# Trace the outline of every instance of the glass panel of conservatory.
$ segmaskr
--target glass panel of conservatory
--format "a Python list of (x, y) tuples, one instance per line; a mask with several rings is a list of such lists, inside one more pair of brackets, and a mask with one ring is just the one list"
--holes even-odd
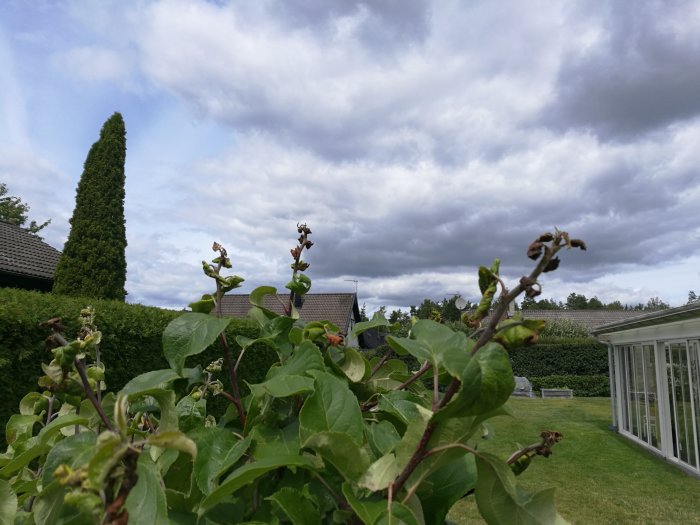
[(617, 392), (616, 371), (615, 362), (617, 350), (616, 348), (611, 350), (609, 356), (610, 380), (611, 410), (612, 408), (612, 425), (619, 426), (619, 415), (617, 412)]
[(627, 431), (630, 431), (630, 406), (629, 383), (627, 375), (629, 367), (627, 363), (629, 359), (628, 350), (628, 346), (617, 347), (620, 359), (620, 389), (621, 403), (620, 428)]
[[(700, 449), (700, 342), (696, 340), (692, 341), (689, 341), (690, 367), (691, 372), (693, 396), (695, 416), (695, 433), (697, 445)], [(698, 465), (700, 468), (700, 460)]]
[(636, 349), (642, 350), (640, 346), (629, 346), (626, 348), (628, 356), (628, 364), (627, 371), (629, 394), (630, 427), (629, 431), (634, 435), (640, 437), (640, 412), (639, 399), (644, 387), (640, 388), (637, 382), (637, 363), (638, 361)]
[(676, 417), (676, 406), (674, 382), (674, 368), (673, 355), (670, 343), (664, 343), (664, 348), (666, 359), (666, 375), (668, 384), (670, 424), (671, 433), (672, 451), (673, 457), (678, 457), (678, 433)]
[(682, 461), (694, 466), (696, 465), (695, 448), (694, 422), (692, 418), (691, 393), (689, 381), (688, 354), (685, 343), (671, 343), (671, 350), (673, 361), (672, 369), (674, 388), (675, 408), (677, 424), (678, 458)]
[(648, 442), (647, 414), (646, 411), (646, 400), (647, 394), (644, 375), (645, 367), (642, 345), (634, 345), (632, 350), (633, 354), (634, 377), (635, 393), (635, 408), (637, 419), (637, 431), (635, 435), (644, 441)]
[(648, 426), (649, 438), (648, 442), (657, 449), (659, 447), (660, 423), (658, 409), (658, 391), (656, 381), (656, 365), (655, 360), (654, 345), (647, 344), (643, 346), (646, 387), (646, 396), (647, 410), (646, 414)]

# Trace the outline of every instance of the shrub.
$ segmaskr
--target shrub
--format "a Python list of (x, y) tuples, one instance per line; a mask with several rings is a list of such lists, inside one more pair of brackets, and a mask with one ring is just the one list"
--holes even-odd
[(517, 348), (510, 351), (510, 358), (513, 371), (516, 376), (523, 376), (528, 378), (555, 375), (608, 375), (608, 353), (606, 345), (593, 339), (578, 341), (553, 344), (538, 344), (528, 347)]
[(567, 338), (565, 339), (585, 338), (589, 337), (588, 329), (583, 325), (569, 319), (555, 319), (547, 322), (540, 335), (543, 339), (548, 338)]
[[(66, 334), (77, 335), (79, 328), (78, 313), (88, 304), (93, 306), (97, 312), (97, 322), (103, 334), (100, 349), (104, 360), (109, 363), (105, 379), (109, 391), (117, 392), (132, 378), (147, 371), (161, 369), (168, 365), (162, 351), (162, 334), (169, 322), (182, 314), (182, 312), (146, 306), (126, 304), (120, 301), (96, 300), (16, 289), (0, 288), (0, 389), (0, 421), (7, 421), (28, 387), (36, 386), (42, 370), (35, 364), (42, 361), (47, 354), (44, 342), (49, 332), (39, 324), (51, 318), (61, 318)], [(241, 364), (241, 378), (247, 382), (256, 383), (261, 381), (266, 371), (276, 358), (276, 354), (263, 344), (258, 344), (249, 350), (247, 359)], [(234, 319), (225, 332), (236, 357), (240, 349), (235, 338), (240, 335), (255, 339), (259, 333), (259, 326), (254, 321)], [(199, 363), (205, 364), (217, 358), (221, 352), (213, 346), (197, 358)], [(217, 399), (216, 407), (224, 407), (223, 403)], [(248, 388), (242, 383), (244, 391)]]
[[(259, 326), (256, 338), (238, 334), (234, 339), (241, 349), (237, 360), (229, 338), (220, 336), (234, 320), (220, 317), (221, 296), (241, 283), (238, 276), (223, 277), (220, 270), (232, 267), (225, 250), (215, 242), (216, 259), (202, 268), (216, 282), (216, 291), (189, 306), (193, 309), (171, 320), (163, 332), (163, 352), (168, 367), (134, 376), (117, 394), (102, 393), (106, 359), (100, 360), (101, 335), (91, 308), (81, 309), (79, 338), (67, 341), (55, 319), (48, 323), (51, 362), (42, 364), (41, 391), (27, 394), (6, 424), (7, 450), (0, 458), (0, 523), (70, 523), (132, 525), (175, 522), (191, 524), (268, 523), (319, 524), (323, 523), (441, 525), (454, 502), (473, 493), (480, 512), (488, 523), (561, 523), (550, 488), (530, 495), (515, 482), (535, 456), (549, 457), (562, 434), (545, 429), (533, 444), (518, 449), (505, 460), (480, 450), (476, 444), (488, 419), (510, 413), (504, 406), (515, 386), (507, 351), (536, 338), (540, 323), (497, 322), (520, 293), (532, 297), (540, 293), (539, 274), (557, 269), (559, 249), (586, 246), (561, 231), (540, 236), (527, 251), (537, 263), (533, 272), (508, 291), (499, 275), (499, 261), (478, 270), (482, 299), (468, 321), (476, 326), (494, 305), (495, 315), (473, 338), (433, 320), (420, 320), (412, 327), (410, 337), (388, 336), (390, 351), (369, 361), (355, 349), (343, 345), (344, 337), (329, 321), (302, 323), (294, 307), (294, 296), (303, 296), (311, 286), (301, 254), (312, 245), (306, 225), (301, 225), (299, 243), (293, 250), (292, 278), (286, 286), (293, 292), (282, 317), (264, 307), (265, 296), (277, 293), (273, 287), (259, 287), (250, 294), (252, 320)], [(248, 396), (242, 391), (241, 364), (259, 346), (274, 350), (276, 360), (259, 383), (250, 383)], [(203, 368), (185, 366), (202, 358), (217, 339), (223, 355)], [(354, 327), (352, 336), (390, 323), (380, 315)], [(218, 417), (208, 411), (213, 395), (229, 401), (227, 413)], [(393, 354), (416, 357), (421, 367), (413, 373)], [(432, 376), (431, 389), (419, 380)], [(229, 388), (218, 377), (230, 378)]]

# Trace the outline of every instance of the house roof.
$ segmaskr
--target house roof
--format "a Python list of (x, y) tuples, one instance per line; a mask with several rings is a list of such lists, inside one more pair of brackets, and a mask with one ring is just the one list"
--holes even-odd
[[(320, 293), (318, 294), (305, 294), (302, 307), (298, 308), (301, 319), (307, 322), (323, 320), (329, 321), (337, 326), (341, 332), (347, 334), (350, 329), (350, 319), (359, 319), (359, 309), (357, 305), (356, 295), (352, 293)], [(239, 318), (245, 318), (251, 307), (248, 294), (227, 294), (221, 299), (222, 315)], [(276, 298), (270, 295), (264, 297), (264, 307), (280, 315), (284, 314), (283, 305), (287, 305), (289, 301), (289, 294), (277, 294)]]
[(538, 319), (550, 321), (566, 319), (586, 327), (590, 331), (599, 326), (611, 323), (623, 322), (644, 315), (645, 312), (637, 310), (618, 310), (596, 309), (567, 309), (555, 310), (533, 309), (525, 309), (520, 311), (524, 319)]
[(38, 237), (24, 230), (16, 225), (0, 221), (0, 272), (52, 281), (61, 252), (44, 242)]
[(606, 333), (616, 332), (631, 329), (657, 325), (700, 317), (700, 303), (693, 303), (684, 306), (644, 313), (632, 319), (624, 320), (613, 322), (597, 327), (592, 333), (597, 336)]

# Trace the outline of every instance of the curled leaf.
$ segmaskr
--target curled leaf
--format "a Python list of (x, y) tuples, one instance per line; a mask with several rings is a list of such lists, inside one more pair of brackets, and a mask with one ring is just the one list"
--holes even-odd
[(528, 247), (527, 255), (529, 259), (535, 260), (539, 258), (542, 254), (542, 250), (544, 246), (543, 242), (535, 241)]
[(575, 248), (579, 248), (583, 251), (586, 251), (587, 247), (585, 242), (583, 240), (579, 239), (571, 239), (570, 243), (570, 247)]

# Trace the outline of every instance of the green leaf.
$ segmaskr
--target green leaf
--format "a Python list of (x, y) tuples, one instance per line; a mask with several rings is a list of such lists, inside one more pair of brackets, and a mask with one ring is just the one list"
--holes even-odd
[(413, 325), (410, 338), (387, 337), (387, 343), (398, 353), (408, 353), (422, 361), (428, 361), (435, 367), (443, 367), (450, 372), (453, 377), (459, 377), (470, 359), (470, 351), (474, 343), (468, 340), (464, 333), (455, 331), (449, 327), (431, 320), (420, 320)]
[(0, 480), (0, 525), (13, 525), (14, 523), (18, 503), (16, 494), (11, 489), (10, 483), (4, 480)]
[(141, 454), (138, 460), (137, 469), (138, 480), (135, 486), (130, 491), (125, 503), (129, 516), (129, 525), (169, 525), (165, 492), (162, 479), (156, 463), (146, 454)]
[(347, 433), (358, 445), (363, 442), (364, 434), (363, 420), (358, 401), (345, 382), (328, 373), (314, 371), (315, 385), (314, 393), (307, 398), (299, 414), (300, 432), (299, 436), (302, 444), (316, 432), (330, 431)]
[(128, 448), (127, 444), (123, 444), (118, 434), (110, 431), (106, 431), (98, 436), (94, 454), (90, 460), (87, 470), (88, 480), (91, 488), (95, 490), (101, 490), (105, 479), (113, 467), (117, 465)]
[(262, 422), (253, 427), (250, 434), (254, 443), (253, 453), (254, 457), (275, 456), (296, 455), (300, 454), (301, 446), (299, 439), (299, 424), (298, 419), (294, 419), (291, 423), (284, 428), (279, 428), (275, 423)]
[(368, 440), (373, 450), (378, 456), (382, 456), (392, 451), (401, 438), (395, 427), (389, 421), (384, 420), (369, 427)]
[(212, 344), (231, 322), (232, 318), (219, 318), (201, 313), (192, 312), (181, 315), (168, 324), (163, 334), (163, 352), (172, 369), (181, 375), (186, 358), (200, 353)]
[(250, 293), (249, 298), (249, 302), (253, 305), (264, 309), (264, 297), (267, 295), (276, 295), (278, 290), (274, 287), (268, 286), (261, 286), (256, 288)]
[(360, 382), (367, 378), (371, 375), (371, 368), (367, 359), (362, 354), (352, 347), (344, 347), (342, 350), (344, 357), (343, 361), (337, 365), (338, 367), (347, 378), (354, 383)]
[(56, 482), (53, 482), (46, 487), (42, 491), (37, 497), (32, 507), (34, 518), (34, 522), (38, 525), (50, 525), (59, 523), (59, 519), (63, 506), (63, 501), (66, 490)]
[(87, 418), (79, 416), (73, 413), (61, 416), (55, 419), (41, 430), (38, 435), (41, 446), (48, 445), (51, 438), (60, 432), (60, 429), (68, 426), (81, 425), (86, 426), (89, 421)]
[(351, 333), (351, 337), (356, 337), (370, 329), (377, 328), (386, 328), (388, 329), (391, 325), (380, 311), (376, 311), (373, 315), (372, 319), (368, 321), (364, 321), (356, 323)]
[(33, 427), (42, 420), (41, 416), (34, 415), (12, 414), (6, 424), (5, 431), (6, 440), (8, 444), (12, 444), (18, 441), (23, 441), (33, 436)]
[(358, 485), (374, 492), (388, 488), (399, 474), (401, 472), (401, 468), (396, 459), (396, 457), (392, 452), (375, 461), (367, 470), (358, 481)]
[(308, 293), (311, 287), (311, 279), (304, 274), (296, 274), (291, 281), (286, 284), (285, 287), (293, 292), (294, 294), (301, 295)]
[(249, 436), (242, 440), (237, 437), (231, 432), (222, 428), (214, 427), (212, 428), (202, 428), (191, 436), (197, 445), (198, 453), (194, 463), (194, 474), (197, 485), (205, 495), (211, 493), (218, 483), (218, 479), (243, 456), (250, 446), (252, 438)]
[(448, 512), (454, 504), (475, 487), (477, 476), (474, 455), (465, 455), (451, 461), (422, 480), (417, 490), (417, 494), (422, 504), (425, 520), (425, 525), (443, 525), (445, 519)]
[(346, 500), (352, 509), (365, 525), (374, 525), (377, 519), (387, 507), (387, 500), (383, 497), (377, 494), (371, 496), (367, 498), (358, 498), (353, 491), (352, 486), (349, 482), (344, 482), (342, 486), (342, 491)]
[(396, 390), (388, 392), (379, 396), (378, 410), (392, 415), (405, 425), (414, 420), (421, 417), (421, 413), (418, 410), (417, 406), (422, 405), (421, 398), (409, 392)]
[(403, 469), (408, 463), (422, 438), (426, 428), (433, 414), (431, 411), (416, 403), (414, 411), (415, 415), (409, 420), (405, 431), (401, 439), (394, 449), (398, 465)]
[(312, 370), (325, 371), (324, 361), (319, 349), (315, 344), (309, 341), (305, 341), (296, 347), (290, 358), (281, 367), (274, 366), (269, 369), (267, 376), (268, 379), (284, 374), (291, 375), (309, 375)]
[(197, 456), (197, 448), (195, 442), (180, 431), (167, 431), (165, 432), (160, 432), (148, 436), (147, 441), (149, 444), (164, 448), (174, 449), (188, 454), (194, 458)]
[(210, 294), (206, 294), (202, 296), (201, 300), (191, 303), (188, 305), (191, 309), (194, 312), (206, 314), (210, 314), (214, 307), (215, 307), (215, 303), (213, 298)]
[(351, 481), (355, 481), (363, 475), (369, 466), (370, 460), (368, 453), (356, 443), (354, 439), (347, 434), (338, 432), (319, 432), (309, 437), (303, 444), (304, 447), (312, 449), (326, 461), (332, 464), (341, 474), (345, 478)]
[(206, 410), (207, 402), (204, 398), (197, 400), (188, 395), (180, 399), (176, 406), (176, 410), (178, 418), (178, 424), (179, 430), (186, 433), (198, 427), (204, 427), (204, 422), (206, 418)]
[(293, 525), (320, 525), (321, 521), (321, 515), (319, 510), (307, 496), (303, 492), (290, 487), (284, 487), (266, 499), (275, 503), (279, 508), (289, 519)]
[(501, 344), (507, 349), (512, 349), (527, 346), (536, 343), (539, 338), (539, 334), (544, 328), (546, 321), (530, 319), (526, 320), (520, 319), (509, 319), (499, 323), (497, 327), (497, 331), (493, 338), (493, 340)]
[(165, 389), (169, 388), (173, 381), (179, 379), (183, 376), (187, 377), (197, 372), (199, 367), (190, 369), (184, 369), (182, 376), (171, 369), (165, 369), (150, 371), (139, 375), (130, 380), (121, 390), (120, 393), (130, 396), (155, 389)]
[(20, 414), (25, 415), (33, 415), (38, 414), (43, 410), (48, 409), (48, 398), (37, 392), (30, 392), (21, 399), (19, 406)]
[(259, 477), (268, 472), (279, 468), (300, 467), (309, 469), (313, 469), (314, 465), (310, 459), (304, 456), (295, 455), (285, 456), (280, 456), (264, 457), (252, 463), (248, 463), (235, 470), (213, 491), (201, 502), (200, 509), (200, 514), (218, 503), (241, 488), (249, 484)]
[(554, 489), (546, 489), (533, 494), (527, 493), (517, 486), (515, 476), (508, 465), (498, 457), (487, 453), (480, 453), (476, 458), (476, 462), (478, 478), (475, 491), (476, 501), (481, 514), (488, 524), (511, 525), (562, 525), (567, 523), (555, 510), (553, 497)]
[(82, 432), (65, 438), (54, 445), (48, 453), (42, 469), (42, 482), (44, 486), (48, 486), (53, 480), (53, 473), (59, 465), (66, 464), (72, 468), (76, 468), (81, 466), (88, 462), (95, 449), (95, 445), (97, 437), (93, 432)]
[(303, 340), (303, 329), (297, 326), (295, 326), (290, 329), (289, 334), (289, 340), (292, 344), (296, 345), (300, 345)]
[(465, 368), (461, 380), (461, 386), (459, 391), (446, 407), (435, 414), (434, 421), (441, 421), (449, 417), (477, 415), (484, 414), (493, 410), (504, 404), (508, 399), (513, 391), (515, 384), (508, 354), (502, 346), (496, 343), (488, 343), (475, 354)]
[(0, 477), (7, 477), (17, 471), (28, 465), (33, 460), (41, 456), (48, 451), (48, 446), (40, 446), (38, 438), (34, 437), (27, 441), (30, 446), (20, 454), (15, 456), (0, 469)]
[(250, 384), (249, 387), (253, 395), (260, 397), (266, 394), (276, 398), (282, 398), (300, 394), (306, 392), (310, 392), (314, 390), (314, 381), (312, 378), (296, 375), (278, 375), (262, 383), (258, 384)]
[(422, 525), (421, 521), (416, 516), (412, 510), (408, 506), (396, 501), (392, 502), (390, 513), (386, 507), (375, 522), (375, 525)]

